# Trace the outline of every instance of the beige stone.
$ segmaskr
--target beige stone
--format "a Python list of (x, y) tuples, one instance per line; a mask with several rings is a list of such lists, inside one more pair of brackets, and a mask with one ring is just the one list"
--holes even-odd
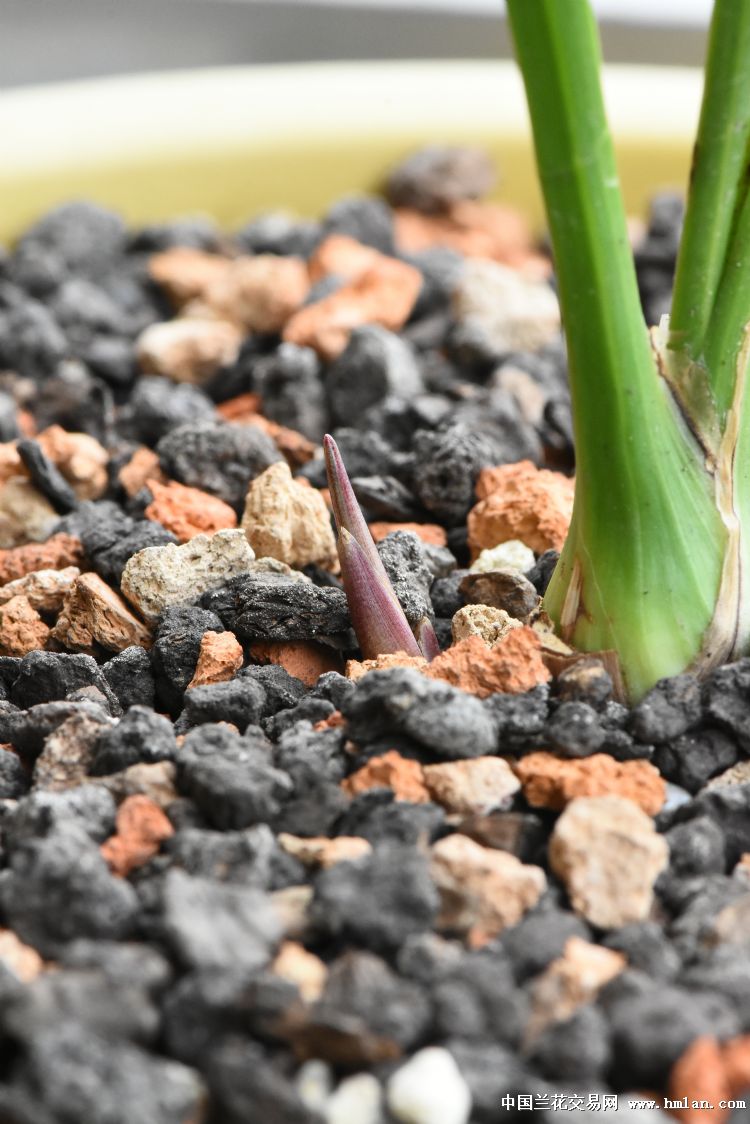
[(334, 838), (322, 837), (300, 837), (283, 831), (278, 837), (278, 842), (283, 850), (306, 866), (328, 868), (344, 861), (354, 861), (371, 853), (372, 847), (368, 840), (355, 836), (339, 836)]
[(306, 884), (289, 886), (270, 894), (275, 911), (280, 920), (284, 936), (294, 940), (303, 940), (307, 934), (310, 926), (310, 909), (314, 893), (313, 886)]
[(424, 782), (433, 800), (442, 805), (451, 813), (472, 814), (485, 814), (494, 809), (503, 809), (509, 807), (515, 793), (519, 791), (520, 784), (506, 761), (498, 757), (484, 756), (476, 758), (423, 766), (422, 770)]
[(560, 329), (560, 311), (557, 297), (546, 281), (525, 277), (518, 271), (496, 262), (467, 258), (453, 293), (453, 310), (458, 322), (479, 327), (498, 353), (537, 351), (558, 337)]
[(42, 542), (48, 538), (60, 517), (49, 502), (32, 484), (29, 479), (23, 476), (14, 476), (5, 481), (0, 488), (0, 548), (11, 548), (34, 542)]
[(247, 493), (241, 525), (256, 555), (260, 557), (273, 557), (294, 567), (301, 567), (312, 563), (331, 569), (337, 564), (336, 545), (329, 511), (321, 494), (315, 489), (294, 480), (289, 467), (285, 462), (278, 462), (269, 467), (252, 481)]
[(66, 719), (45, 739), (43, 749), (34, 765), (33, 778), (35, 788), (55, 792), (62, 792), (79, 786), (87, 781), (90, 768), (93, 761), (97, 742), (102, 733), (113, 725), (113, 721), (105, 716), (81, 709)]
[(51, 635), (69, 650), (89, 650), (96, 644), (109, 651), (118, 652), (132, 645), (150, 648), (153, 641), (150, 629), (132, 613), (121, 597), (97, 574), (90, 572), (79, 576), (67, 596), (57, 622)]
[(55, 465), (73, 489), (79, 500), (95, 500), (105, 492), (109, 481), (107, 468), (110, 454), (94, 437), (85, 433), (67, 431), (58, 425), (52, 425), (40, 433), (37, 439), (43, 451)]
[(570, 803), (558, 819), (550, 839), (549, 856), (551, 868), (564, 883), (574, 909), (592, 924), (602, 929), (613, 929), (647, 919), (652, 907), (654, 881), (668, 864), (669, 852), (667, 841), (657, 833), (653, 821), (634, 802), (619, 796), (578, 797)]
[(203, 298), (206, 304), (245, 332), (278, 333), (306, 299), (310, 284), (305, 262), (301, 258), (276, 256), (271, 254), (260, 254), (252, 257), (242, 256), (234, 260), (227, 271), (212, 282), (204, 291)]
[(32, 651), (44, 648), (51, 631), (24, 595), (15, 595), (0, 606), (0, 655), (21, 657)]
[(89, 783), (96, 784), (107, 789), (118, 803), (133, 795), (144, 795), (165, 810), (177, 797), (176, 784), (176, 765), (169, 760), (152, 763), (137, 763), (117, 773), (104, 777), (91, 778)]
[(217, 532), (211, 536), (200, 534), (181, 546), (173, 544), (146, 548), (133, 555), (125, 566), (121, 581), (122, 592), (148, 622), (154, 622), (169, 605), (194, 605), (204, 592), (224, 585), (232, 576), (248, 571), (255, 557), (243, 531), (238, 529)]
[(402, 667), (413, 668), (422, 672), (427, 666), (427, 660), (420, 656), (411, 656), (404, 652), (384, 654), (372, 659), (359, 661), (351, 659), (346, 662), (345, 676), (355, 682), (371, 671), (388, 669), (396, 667)]
[(55, 613), (59, 612), (67, 595), (80, 575), (80, 569), (74, 565), (58, 570), (48, 569), (33, 571), (0, 587), (0, 605), (19, 595), (23, 596), (36, 611)]
[(271, 965), (271, 971), (297, 987), (303, 999), (308, 1003), (312, 1003), (319, 999), (324, 989), (328, 974), (328, 970), (324, 962), (317, 956), (307, 950), (298, 942), (287, 940), (282, 943), (276, 956)]
[(139, 365), (145, 373), (161, 375), (179, 383), (204, 384), (223, 366), (231, 364), (236, 360), (242, 341), (242, 332), (233, 324), (222, 320), (187, 318), (151, 324), (138, 337), (136, 346)]
[(44, 969), (44, 961), (34, 948), (23, 943), (11, 929), (0, 929), (0, 964), (11, 971), (21, 982), (27, 984), (32, 982)]
[(431, 850), (431, 874), (441, 896), (441, 908), (437, 923), (439, 928), (464, 935), (470, 947), (481, 947), (507, 928), (518, 923), (527, 911), (534, 907), (547, 886), (544, 870), (536, 866), (524, 864), (509, 853), (489, 849), (460, 834), (452, 834), (438, 841)]
[(149, 480), (155, 480), (160, 483), (166, 483), (167, 479), (160, 465), (160, 461), (156, 452), (143, 445), (135, 451), (130, 459), (118, 472), (118, 480), (129, 497), (135, 496)]
[(569, 1019), (580, 1006), (593, 1001), (602, 987), (626, 968), (628, 962), (623, 954), (589, 942), (578, 937), (570, 937), (565, 944), (562, 956), (554, 960), (533, 982), (531, 988), (532, 1009), (526, 1031), (526, 1047), (530, 1045), (546, 1027), (555, 1022)]
[(453, 615), (451, 628), (453, 641), (457, 643), (471, 636), (479, 636), (487, 645), (492, 646), (507, 635), (511, 629), (521, 627), (522, 622), (510, 616), (505, 610), (482, 604), (465, 605)]
[(194, 248), (177, 246), (152, 256), (149, 261), (149, 272), (154, 281), (162, 288), (175, 308), (179, 309), (191, 300), (203, 296), (210, 285), (224, 276), (231, 267), (230, 259)]

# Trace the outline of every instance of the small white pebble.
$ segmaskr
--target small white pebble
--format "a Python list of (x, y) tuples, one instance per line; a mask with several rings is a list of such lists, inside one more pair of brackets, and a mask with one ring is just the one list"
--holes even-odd
[(382, 1117), (381, 1113), (382, 1095), (381, 1087), (377, 1079), (371, 1074), (361, 1073), (343, 1080), (325, 1104), (324, 1113), (326, 1124), (380, 1124)]
[(443, 1047), (428, 1047), (418, 1052), (393, 1074), (388, 1083), (387, 1092), (388, 1108), (395, 1118), (405, 1124), (467, 1124), (471, 1109), (471, 1096), (468, 1086), (451, 1054)]
[(535, 562), (534, 552), (520, 540), (509, 540), (492, 548), (484, 549), (470, 568), (471, 572), (487, 572), (500, 569), (509, 569), (519, 573), (524, 574), (534, 566)]
[(302, 1065), (297, 1074), (295, 1082), (298, 1094), (306, 1107), (314, 1111), (322, 1111), (330, 1096), (333, 1085), (333, 1077), (331, 1069), (326, 1063), (320, 1060), (310, 1060)]

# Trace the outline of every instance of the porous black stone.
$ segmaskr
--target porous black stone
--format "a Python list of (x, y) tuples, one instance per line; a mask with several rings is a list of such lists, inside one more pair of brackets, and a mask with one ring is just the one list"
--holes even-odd
[(0, 902), (9, 923), (22, 940), (34, 946), (45, 956), (55, 956), (61, 945), (75, 938), (84, 937), (123, 939), (132, 933), (137, 913), (137, 899), (132, 887), (125, 881), (111, 875), (97, 847), (82, 829), (70, 826), (39, 839), (29, 839), (14, 848), (9, 869), (3, 873), (0, 883)]
[(308, 439), (319, 443), (330, 425), (323, 384), (321, 378), (321, 364), (316, 354), (311, 348), (298, 346), (292, 343), (283, 343), (269, 356), (261, 359), (254, 367), (255, 385), (262, 398), (264, 416), (303, 434)]
[(310, 583), (291, 580), (284, 575), (269, 573), (241, 574), (231, 580), (222, 588), (204, 595), (200, 602), (220, 617), (225, 626), (244, 640), (254, 641), (258, 640), (273, 641), (312, 639), (321, 636), (331, 636), (345, 632), (349, 626), (348, 604), (343, 590), (335, 588), (321, 588)]
[(354, 862), (341, 863), (321, 872), (315, 880), (315, 894), (311, 909), (312, 920), (321, 931), (333, 937), (347, 938), (366, 948), (378, 951), (396, 950), (409, 935), (425, 931), (432, 927), (438, 906), (438, 894), (430, 877), (426, 860), (414, 848), (383, 844), (371, 855)]
[(74, 510), (78, 503), (75, 493), (62, 474), (45, 454), (38, 442), (32, 439), (24, 438), (17, 443), (16, 448), (34, 486), (47, 498), (57, 513), (64, 513)]
[(481, 467), (502, 463), (502, 452), (493, 439), (463, 424), (452, 424), (438, 431), (419, 430), (414, 436), (413, 446), (417, 464), (414, 479), (415, 490), (424, 507), (441, 522), (449, 526), (454, 526), (463, 522), (476, 500), (474, 488)]
[(349, 722), (349, 736), (358, 744), (365, 745), (385, 736), (403, 734), (447, 760), (480, 756), (494, 751), (497, 741), (497, 726), (488, 710), (484, 708), (477, 698), (440, 681), (430, 680), (411, 669), (395, 669), (372, 672), (362, 678), (351, 698), (345, 701), (342, 711)]
[(194, 675), (203, 635), (206, 631), (224, 632), (224, 627), (217, 614), (192, 606), (188, 607), (171, 607), (165, 610), (159, 621), (151, 654), (151, 663), (156, 683), (157, 703), (174, 714), (181, 710), (184, 691)]
[(342, 425), (355, 425), (359, 423), (364, 412), (390, 395), (398, 395), (407, 399), (423, 391), (424, 386), (413, 349), (397, 335), (376, 324), (354, 327), (345, 350), (326, 370), (325, 385), (328, 402), (335, 422)]
[(264, 470), (282, 458), (271, 438), (256, 426), (239, 426), (222, 423), (195, 422), (175, 427), (158, 441), (157, 450), (161, 465), (168, 476), (186, 485), (201, 489), (221, 499), (239, 510), (243, 504), (249, 483)]
[(678, 676), (660, 680), (632, 711), (631, 728), (636, 737), (643, 742), (658, 743), (678, 737), (698, 723), (701, 716), (701, 697), (700, 686), (695, 676), (688, 672)]
[(0, 752), (0, 799), (14, 799), (20, 797), (27, 791), (30, 781), (17, 754), (3, 748)]
[(378, 553), (406, 617), (412, 623), (418, 623), (424, 616), (433, 617), (433, 610), (430, 594), (433, 576), (428, 565), (422, 543), (417, 535), (408, 531), (395, 531), (388, 534), (377, 546)]
[(585, 702), (561, 702), (553, 712), (544, 730), (544, 739), (549, 746), (565, 757), (574, 758), (582, 758), (597, 752), (602, 746), (605, 736), (596, 710)]
[(97, 740), (94, 758), (90, 771), (92, 775), (106, 775), (120, 771), (138, 763), (150, 763), (174, 759), (177, 751), (174, 730), (170, 721), (147, 707), (136, 705), (131, 707), (123, 718), (114, 726), (105, 730)]
[(142, 648), (135, 645), (124, 649), (102, 665), (101, 670), (112, 692), (118, 700), (124, 712), (131, 706), (138, 705), (153, 708), (155, 700), (155, 687), (150, 655)]
[(726, 770), (736, 763), (739, 758), (739, 750), (735, 741), (721, 730), (714, 728), (702, 728), (656, 747), (652, 761), (666, 779), (692, 793), (698, 792), (710, 778)]
[(191, 797), (213, 827), (225, 830), (238, 830), (258, 823), (271, 822), (278, 814), (282, 803), (292, 792), (292, 782), (284, 772), (273, 767), (265, 751), (253, 740), (244, 739), (226, 727), (204, 724), (187, 734), (178, 758), (180, 789)]
[(167, 875), (164, 885), (164, 930), (167, 939), (182, 963), (187, 967), (195, 969), (238, 969), (253, 970), (266, 964), (281, 936), (281, 924), (268, 895), (256, 888), (219, 883), (207, 878), (193, 877), (180, 870), (172, 870)]
[(203, 389), (187, 384), (176, 384), (158, 376), (143, 376), (135, 383), (127, 403), (120, 412), (118, 419), (118, 430), (124, 437), (152, 446), (156, 445), (167, 433), (183, 425), (192, 425), (198, 423), (210, 423), (217, 418), (214, 405)]
[(323, 236), (334, 234), (347, 235), (366, 245), (371, 246), (390, 256), (395, 253), (393, 217), (390, 207), (380, 198), (374, 195), (352, 195), (338, 200), (326, 213), (323, 220), (322, 229)]
[(203, 724), (224, 721), (234, 724), (242, 734), (249, 725), (257, 725), (266, 707), (266, 694), (261, 685), (253, 680), (236, 678), (229, 681), (193, 687), (184, 694), (184, 707), (175, 727), (176, 733), (183, 733), (192, 728)]
[(107, 681), (93, 658), (85, 654), (57, 653), (35, 650), (26, 655), (20, 662), (18, 674), (11, 689), (11, 698), (15, 705), (25, 709), (41, 703), (64, 699), (73, 692), (83, 687), (95, 686), (108, 698), (112, 697)]

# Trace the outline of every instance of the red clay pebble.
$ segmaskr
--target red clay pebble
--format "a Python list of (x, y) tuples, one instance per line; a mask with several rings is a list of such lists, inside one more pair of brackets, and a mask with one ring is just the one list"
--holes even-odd
[(44, 649), (51, 631), (24, 595), (16, 595), (0, 606), (0, 656), (21, 657), (34, 650)]
[(577, 797), (615, 795), (624, 797), (639, 805), (648, 815), (655, 816), (665, 801), (666, 786), (657, 769), (647, 761), (638, 760), (619, 762), (607, 754), (596, 754), (580, 760), (562, 759), (549, 752), (541, 751), (526, 755), (511, 765), (521, 783), (525, 799), (531, 806), (560, 810)]
[(285, 341), (314, 348), (325, 360), (335, 359), (344, 351), (353, 327), (375, 322), (395, 332), (403, 327), (413, 308), (422, 285), (422, 275), (415, 267), (382, 255), (380, 260), (333, 293), (299, 310), (287, 323), (282, 334)]
[(390, 788), (395, 794), (397, 799), (414, 803), (430, 802), (430, 796), (423, 779), (422, 767), (419, 762), (402, 757), (397, 751), (391, 750), (379, 757), (371, 758), (366, 765), (341, 782), (341, 787), (347, 794), (354, 796), (374, 788)]
[(540, 637), (533, 629), (523, 626), (511, 630), (490, 649), (479, 635), (470, 636), (453, 645), (434, 659), (424, 671), (427, 677), (444, 680), (452, 685), (482, 698), (498, 692), (522, 693), (551, 678), (542, 658)]
[(125, 798), (118, 810), (116, 820), (116, 833), (104, 842), (100, 848), (102, 855), (114, 874), (124, 877), (145, 863), (158, 852), (162, 842), (174, 834), (174, 828), (161, 808), (146, 796), (136, 795)]
[(475, 559), (482, 550), (518, 538), (538, 554), (550, 549), (561, 550), (568, 530), (573, 504), (574, 482), (560, 473), (536, 468), (530, 460), (517, 463), (482, 469), (477, 480), (476, 493), (479, 501), (468, 514), (467, 523), (469, 547)]
[(162, 483), (155, 479), (150, 479), (145, 482), (154, 499), (146, 508), (144, 513), (147, 518), (160, 523), (183, 544), (199, 534), (211, 534), (216, 531), (235, 528), (237, 524), (237, 516), (230, 506), (218, 498), (198, 489), (186, 486), (174, 481)]
[(188, 685), (188, 689), (199, 686), (231, 680), (243, 663), (243, 649), (233, 632), (227, 631), (220, 633), (208, 631), (202, 635), (198, 659), (193, 677)]
[[(687, 1107), (669, 1108), (672, 1115), (685, 1124), (721, 1124), (730, 1117), (730, 1108), (720, 1108), (720, 1102), (730, 1099), (730, 1090), (721, 1049), (716, 1039), (708, 1036), (701, 1036), (694, 1040), (673, 1066), (669, 1077), (668, 1094), (670, 1101), (687, 1102)], [(702, 1101), (707, 1101), (711, 1108), (692, 1107), (694, 1101), (697, 1105)]]
[(41, 569), (63, 569), (69, 566), (82, 566), (84, 559), (84, 549), (79, 539), (70, 535), (62, 533), (51, 536), (45, 543), (31, 543), (16, 547), (0, 550), (0, 585), (4, 585), (11, 581)]
[(314, 686), (320, 675), (330, 671), (342, 672), (342, 663), (332, 650), (312, 641), (278, 641), (274, 642), (256, 642), (249, 647), (248, 653), (252, 661), (261, 664), (276, 664), (282, 666), (291, 675), (299, 679), (308, 687)]
[(375, 543), (379, 542), (393, 531), (412, 531), (426, 544), (438, 546), (447, 546), (447, 534), (444, 528), (437, 524), (425, 524), (413, 522), (392, 522), (376, 521), (369, 524), (369, 528)]
[(158, 455), (146, 446), (142, 446), (135, 451), (130, 459), (118, 472), (118, 480), (129, 497), (134, 496), (150, 480), (155, 480), (161, 483), (167, 483), (168, 479), (161, 468)]

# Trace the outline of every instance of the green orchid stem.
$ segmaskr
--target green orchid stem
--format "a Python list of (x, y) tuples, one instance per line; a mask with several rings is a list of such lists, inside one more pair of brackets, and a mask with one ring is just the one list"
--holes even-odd
[[(742, 208), (747, 187), (748, 143), (750, 136), (750, 5), (744, 0), (716, 0), (710, 29), (703, 102), (694, 154), (690, 188), (676, 272), (670, 327), (670, 348), (683, 351), (693, 360), (699, 360), (714, 333), (711, 323), (718, 294), (730, 271), (727, 256)], [(735, 335), (731, 351), (736, 356), (739, 337)]]
[(726, 640), (712, 629), (723, 576), (728, 533), (702, 449), (660, 373), (641, 311), (620, 189), (600, 85), (600, 51), (595, 20), (587, 0), (507, 0), (510, 22), (529, 104), (539, 173), (546, 205), (568, 351), (577, 461), (576, 493), (571, 529), (544, 603), (565, 638), (582, 650), (616, 650), (629, 696), (637, 699), (660, 677), (677, 673), (704, 659), (704, 638), (711, 635), (713, 659)]

